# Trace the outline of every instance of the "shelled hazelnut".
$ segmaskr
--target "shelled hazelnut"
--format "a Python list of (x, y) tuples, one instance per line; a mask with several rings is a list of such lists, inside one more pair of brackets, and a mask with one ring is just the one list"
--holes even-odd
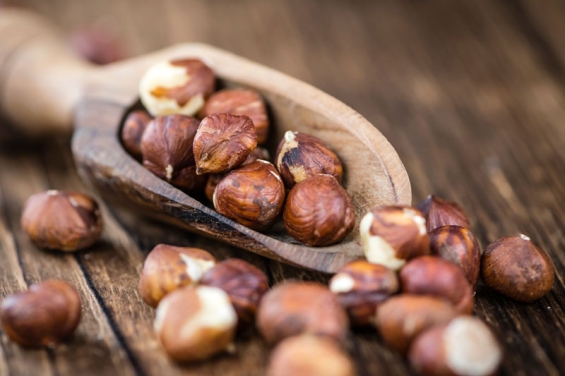
[(430, 244), (431, 254), (442, 258), (452, 262), (460, 267), (463, 271), (468, 281), (475, 287), (479, 276), (481, 253), (480, 247), (474, 235), (469, 229), (458, 226), (443, 226), (437, 228), (430, 232)]
[(281, 178), (272, 164), (261, 159), (233, 170), (224, 177), (216, 187), (213, 197), (214, 206), (217, 212), (247, 227), (259, 230), (269, 228), (278, 217), (283, 207), (285, 195), (285, 190)]
[(267, 276), (259, 269), (253, 265), (245, 261), (236, 258), (223, 261), (218, 264), (205, 273), (200, 281), (201, 285), (211, 286), (220, 288), (227, 293), (236, 312), (240, 324), (251, 324), (255, 317), (260, 300), (269, 288)]
[(145, 110), (137, 110), (130, 113), (125, 120), (121, 132), (121, 139), (125, 148), (131, 155), (137, 159), (142, 159), (141, 144), (141, 139), (144, 131), (152, 118)]
[(381, 265), (373, 264), (363, 260), (359, 260), (350, 263), (341, 268), (332, 278), (329, 283), (329, 289), (337, 295), (339, 301), (348, 313), (351, 324), (355, 326), (362, 326), (367, 325), (373, 322), (376, 308), (393, 294), (397, 292), (399, 288), (399, 283), (395, 272)]
[(236, 115), (244, 115), (248, 117), (252, 120), (256, 131), (258, 144), (263, 144), (267, 139), (269, 127), (269, 121), (265, 103), (259, 94), (253, 90), (243, 89), (224, 89), (212, 94), (205, 104), (200, 113), (201, 118), (214, 114), (221, 113)]
[(342, 164), (338, 157), (323, 141), (316, 137), (304, 133), (298, 132), (287, 131), (284, 136), (279, 145), (274, 159), (276, 167), (280, 174), (286, 187), (290, 189), (296, 184), (310, 177), (321, 174), (327, 174), (332, 175), (341, 183), (343, 171)]
[(91, 197), (78, 192), (50, 190), (48, 191), (32, 195), (25, 202), (21, 218), (21, 226), (35, 245), (41, 248), (54, 249), (65, 251), (77, 251), (88, 247), (98, 240), (102, 231), (102, 221), (98, 205)]
[(227, 294), (219, 288), (206, 286), (192, 287), (188, 286), (174, 291), (161, 300), (157, 308), (154, 327), (157, 336), (169, 356), (178, 361), (196, 361), (205, 359), (225, 350), (232, 344), (236, 329), (237, 316)]
[(360, 236), (366, 258), (369, 262), (383, 265), (394, 270), (398, 270), (409, 260), (429, 253), (429, 239), (426, 229), (425, 220), (421, 212), (412, 207), (404, 206), (383, 206), (368, 212), (362, 219), (360, 223)]
[(462, 208), (455, 202), (442, 199), (430, 194), (423, 202), (417, 205), (417, 209), (423, 213), (426, 219), (427, 227), (427, 231), (430, 232), (439, 227), (449, 225), (459, 226), (469, 228), (470, 224), (466, 214)]
[(481, 273), (483, 281), (492, 289), (517, 301), (524, 302), (532, 302), (544, 296), (551, 290), (554, 280), (554, 265), (548, 255), (541, 249), (531, 242), (530, 238), (524, 235), (501, 238), (489, 245), (484, 251), (481, 262)]
[(197, 174), (210, 173), (221, 173), (226, 172), (240, 165), (247, 159), (251, 152), (257, 145), (257, 138), (254, 126), (250, 118), (243, 116), (224, 114), (214, 114), (204, 118), (201, 122), (194, 138), (193, 148)]
[(189, 285), (196, 285), (207, 271), (215, 266), (216, 262), (215, 258), (208, 252), (197, 248), (179, 247), (162, 244), (158, 244), (148, 255), (144, 263), (140, 279), (139, 291), (141, 296), (145, 303), (152, 307), (156, 307), (165, 295), (181, 287)]
[(474, 306), (474, 293), (472, 287), (465, 277), (461, 268), (454, 264), (448, 261), (438, 257), (428, 256), (422, 256), (411, 261), (402, 268), (399, 275), (402, 292), (411, 294), (428, 295), (444, 298), (451, 302), (458, 312), (470, 314), (473, 310)]
[(288, 195), (283, 214), (284, 225), (290, 235), (305, 244), (312, 246), (327, 246), (338, 242), (345, 238), (352, 230), (355, 224), (354, 206), (347, 193), (332, 175), (316, 175), (300, 182), (293, 187)]
[(0, 308), (0, 319), (4, 332), (14, 341), (23, 346), (45, 346), (52, 347), (73, 334), (81, 319), (81, 301), (75, 288), (68, 283), (60, 280), (50, 280), (30, 286), (27, 291), (8, 296), (4, 299)]
[(425, 375), (468, 375), (485, 376), (495, 374), (500, 365), (502, 358), (502, 354), (499, 344), (490, 330), (481, 320), (470, 316), (461, 316), (444, 325), (436, 326), (424, 332), (415, 339), (410, 349), (408, 358), (413, 368), (419, 373)]
[(215, 74), (208, 66), (198, 59), (179, 59), (157, 63), (148, 70), (141, 79), (139, 88), (140, 98), (147, 111), (154, 116), (179, 114), (191, 116), (197, 113), (204, 106), (205, 100), (215, 89)]
[(352, 376), (356, 375), (355, 368), (350, 358), (336, 342), (328, 338), (321, 337), (308, 334), (303, 334), (285, 339), (275, 348), (271, 354), (267, 371), (267, 376), (287, 376), (291, 375), (302, 376)]
[(324, 285), (313, 282), (287, 282), (276, 286), (264, 295), (260, 303), (257, 316), (257, 328), (268, 343), (275, 344), (288, 337), (304, 333), (327, 336), (340, 342), (344, 341), (348, 328), (348, 319), (336, 296)]

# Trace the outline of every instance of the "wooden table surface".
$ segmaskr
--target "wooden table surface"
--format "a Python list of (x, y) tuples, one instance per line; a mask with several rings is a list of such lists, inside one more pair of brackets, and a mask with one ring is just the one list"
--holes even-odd
[[(563, 223), (565, 216), (565, 1), (385, 1), (301, 0), (283, 1), (179, 0), (145, 1), (111, 0), (88, 1), (58, 0), (18, 0), (11, 3), (32, 6), (67, 31), (103, 16), (120, 29), (132, 55), (142, 54), (180, 41), (201, 41), (232, 51), (310, 83), (351, 105), (383, 132), (397, 150), (408, 171), (416, 204), (430, 192), (461, 202), (471, 216), (472, 228), (484, 246), (501, 236), (525, 233), (550, 254), (557, 268), (553, 292), (531, 305), (518, 304), (479, 285), (475, 312), (493, 328), (503, 346), (505, 355), (502, 370), (503, 375), (556, 375), (565, 373), (565, 263)], [(73, 254), (40, 251), (31, 244), (18, 225), (23, 202), (30, 194), (48, 189), (85, 189), (75, 172), (67, 138), (35, 144), (5, 144), (0, 152), (0, 291), (2, 297), (49, 278), (63, 278), (78, 287), (83, 301), (83, 319), (73, 340), (52, 350), (25, 350), (14, 344), (2, 333), (0, 347), (0, 375), (263, 375), (270, 350), (253, 330), (237, 340), (237, 354), (187, 366), (179, 366), (167, 358), (152, 333), (153, 310), (143, 304), (136, 289), (144, 256), (159, 242), (202, 247), (220, 258), (231, 256), (245, 258), (265, 270), (273, 284), (287, 278), (326, 280), (323, 276), (284, 266), (227, 246), (103, 208), (106, 227), (103, 241), (86, 251)], [(405, 375), (411, 372), (401, 357), (383, 346), (375, 331), (351, 333), (346, 347), (355, 359), (360, 375)]]

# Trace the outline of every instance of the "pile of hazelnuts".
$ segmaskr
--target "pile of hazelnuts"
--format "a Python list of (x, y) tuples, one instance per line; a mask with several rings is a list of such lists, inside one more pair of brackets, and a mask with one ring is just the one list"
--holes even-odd
[(187, 193), (196, 194), (203, 191), (217, 212), (251, 229), (265, 230), (273, 226), (283, 211), (283, 224), (290, 235), (308, 246), (326, 246), (339, 242), (351, 232), (355, 224), (354, 209), (351, 199), (341, 185), (343, 166), (337, 155), (320, 138), (299, 132), (286, 132), (277, 149), (273, 164), (269, 162), (269, 152), (261, 146), (268, 140), (270, 122), (265, 102), (258, 92), (248, 89), (226, 89), (215, 92), (216, 82), (214, 71), (199, 59), (179, 59), (159, 63), (150, 68), (141, 79), (139, 90), (141, 101), (145, 109), (130, 112), (124, 122), (120, 136), (125, 149), (155, 175)]

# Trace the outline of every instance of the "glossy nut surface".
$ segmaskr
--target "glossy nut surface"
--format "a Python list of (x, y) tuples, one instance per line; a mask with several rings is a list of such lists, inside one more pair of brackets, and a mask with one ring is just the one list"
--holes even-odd
[(288, 282), (276, 286), (265, 295), (261, 301), (257, 316), (257, 326), (260, 332), (268, 343), (274, 344), (288, 337), (304, 333), (328, 336), (340, 342), (344, 341), (348, 328), (348, 319), (346, 313), (333, 293), (324, 285), (313, 282)]
[(215, 74), (208, 66), (198, 59), (177, 59), (177, 60), (159, 62), (153, 66), (145, 73), (140, 82), (139, 90), (141, 102), (152, 116), (180, 114), (190, 116), (194, 115), (204, 106), (205, 100), (213, 91), (215, 86)]
[(253, 265), (243, 260), (234, 258), (223, 261), (218, 264), (206, 272), (200, 281), (201, 285), (211, 286), (220, 288), (227, 293), (233, 306), (238, 316), (239, 324), (252, 324), (254, 319), (261, 299), (268, 289), (268, 279), (264, 272)]
[(524, 302), (532, 302), (547, 294), (552, 288), (554, 280), (554, 265), (548, 255), (541, 249), (531, 242), (530, 238), (524, 235), (504, 237), (490, 244), (484, 251), (481, 262), (481, 273), (483, 281), (492, 289), (517, 301)]
[(429, 253), (429, 239), (425, 225), (425, 220), (421, 212), (412, 207), (404, 206), (383, 206), (368, 212), (362, 219), (360, 223), (360, 236), (365, 255), (369, 262), (383, 265), (394, 270), (398, 270), (409, 260)]
[(428, 233), (437, 228), (442, 226), (451, 225), (469, 228), (470, 226), (468, 218), (461, 206), (455, 202), (439, 198), (433, 195), (429, 195), (424, 201), (416, 206), (424, 215), (426, 219)]
[(332, 175), (341, 183), (343, 171), (342, 163), (337, 156), (323, 141), (316, 137), (304, 133), (298, 132), (287, 131), (284, 136), (279, 145), (274, 159), (277, 169), (281, 175), (285, 185), (288, 189), (292, 188), (295, 184), (315, 175), (324, 174)]
[(90, 196), (78, 192), (50, 190), (46, 192), (35, 194), (29, 197), (24, 204), (21, 220), (21, 226), (35, 245), (41, 248), (54, 249), (65, 251), (75, 251), (89, 247), (100, 238), (102, 230), (102, 220), (98, 205)]
[(481, 253), (480, 247), (474, 235), (469, 229), (458, 226), (443, 226), (437, 228), (430, 232), (430, 246), (431, 254), (442, 258), (452, 262), (460, 267), (463, 271), (468, 281), (475, 287), (479, 276)]
[(334, 341), (327, 338), (306, 334), (288, 338), (284, 340), (275, 348), (271, 354), (267, 371), (267, 376), (287, 376), (291, 375), (304, 376), (352, 376), (356, 375), (355, 368), (352, 361), (346, 352)]
[(164, 296), (173, 291), (181, 287), (189, 285), (196, 285), (207, 271), (216, 265), (215, 258), (208, 252), (197, 248), (179, 247), (163, 244), (159, 244), (148, 255), (144, 263), (140, 279), (139, 291), (141, 296), (145, 303), (152, 307), (156, 307)]
[(446, 299), (452, 303), (458, 312), (470, 314), (473, 310), (474, 306), (474, 293), (472, 287), (465, 277), (462, 270), (456, 265), (446, 260), (432, 256), (424, 256), (415, 259), (406, 264), (401, 270), (399, 275), (401, 286), (401, 290), (405, 293), (434, 296)]
[(45, 282), (31, 286), (27, 291), (8, 296), (4, 299), (0, 308), (0, 318), (4, 332), (14, 341), (23, 346), (53, 346), (72, 335), (81, 320), (81, 301), (75, 288), (68, 283), (60, 280), (50, 280)]
[(225, 292), (218, 288), (206, 286), (184, 287), (169, 294), (160, 302), (157, 308), (154, 324), (155, 333), (169, 356), (178, 361), (194, 361), (203, 360), (223, 351), (232, 344), (236, 329), (237, 321), (237, 315), (231, 304), (228, 296)]
[(127, 150), (129, 154), (138, 159), (142, 159), (141, 144), (141, 138), (147, 126), (152, 119), (152, 117), (144, 110), (137, 110), (130, 113), (125, 120), (121, 132), (121, 139), (125, 149)]
[(197, 168), (197, 174), (212, 173), (221, 173), (226, 172), (242, 164), (257, 146), (257, 138), (254, 126), (250, 118), (246, 116), (241, 116), (226, 114), (214, 114), (204, 118), (201, 122), (194, 139), (193, 148), (195, 160)]
[(329, 283), (329, 289), (337, 295), (339, 301), (348, 313), (351, 324), (357, 326), (364, 326), (373, 323), (374, 318), (377, 307), (400, 289), (397, 276), (395, 272), (381, 265), (373, 264), (363, 260), (357, 260), (346, 265), (333, 276)]
[(252, 163), (244, 165), (230, 172), (218, 183), (213, 196), (214, 208), (221, 214), (245, 226), (259, 230), (269, 228), (278, 217), (282, 210), (285, 196), (285, 190), (281, 179), (273, 165), (266, 161), (258, 160)]
[(263, 144), (267, 139), (269, 128), (269, 121), (265, 103), (259, 94), (253, 90), (243, 89), (225, 89), (212, 94), (205, 104), (199, 115), (203, 118), (212, 114), (225, 113), (235, 115), (244, 115), (250, 118), (254, 125), (257, 137), (257, 144)]
[(354, 206), (349, 196), (332, 175), (318, 175), (307, 179), (295, 185), (288, 195), (283, 214), (284, 225), (290, 235), (301, 242), (310, 246), (325, 246), (337, 243), (345, 238), (352, 230), (355, 224)]
[(392, 297), (378, 307), (376, 315), (376, 325), (386, 345), (402, 354), (407, 352), (410, 344), (415, 337), (425, 330), (434, 326), (447, 323), (459, 315), (451, 303), (444, 299), (436, 297), (419, 295), (403, 294), (403, 295)]

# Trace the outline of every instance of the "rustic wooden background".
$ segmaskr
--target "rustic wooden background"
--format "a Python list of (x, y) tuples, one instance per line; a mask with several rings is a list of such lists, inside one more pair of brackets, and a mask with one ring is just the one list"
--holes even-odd
[[(565, 263), (563, 223), (565, 219), (565, 3), (561, 1), (344, 1), (340, 0), (238, 1), (25, 0), (11, 2), (35, 8), (67, 32), (102, 17), (120, 31), (132, 55), (142, 54), (181, 41), (201, 41), (224, 48), (309, 82), (352, 106), (378, 127), (397, 149), (411, 177), (415, 204), (431, 192), (463, 203), (472, 219), (472, 228), (484, 246), (502, 235), (526, 233), (551, 255), (556, 267), (556, 281), (552, 293), (532, 305), (517, 304), (479, 285), (475, 313), (489, 322), (503, 345), (505, 354), (502, 375), (556, 375), (565, 373)], [(152, 333), (153, 310), (143, 304), (136, 290), (143, 257), (156, 243), (165, 242), (203, 247), (220, 258), (232, 256), (248, 259), (268, 272), (272, 284), (286, 278), (321, 279), (325, 277), (277, 264), (212, 241), (104, 210), (106, 228), (103, 241), (85, 252), (70, 255), (36, 250), (21, 231), (19, 221), (22, 204), (30, 194), (51, 188), (84, 189), (75, 172), (67, 138), (28, 144), (3, 146), (0, 155), (0, 295), (5, 296), (48, 278), (64, 278), (77, 286), (83, 299), (84, 317), (73, 340), (52, 350), (23, 350), (1, 334), (0, 375), (263, 375), (269, 350), (253, 330), (237, 341), (238, 354), (182, 367), (168, 360)], [(361, 375), (405, 375), (411, 372), (399, 356), (382, 345), (374, 331), (352, 333), (347, 344)]]

